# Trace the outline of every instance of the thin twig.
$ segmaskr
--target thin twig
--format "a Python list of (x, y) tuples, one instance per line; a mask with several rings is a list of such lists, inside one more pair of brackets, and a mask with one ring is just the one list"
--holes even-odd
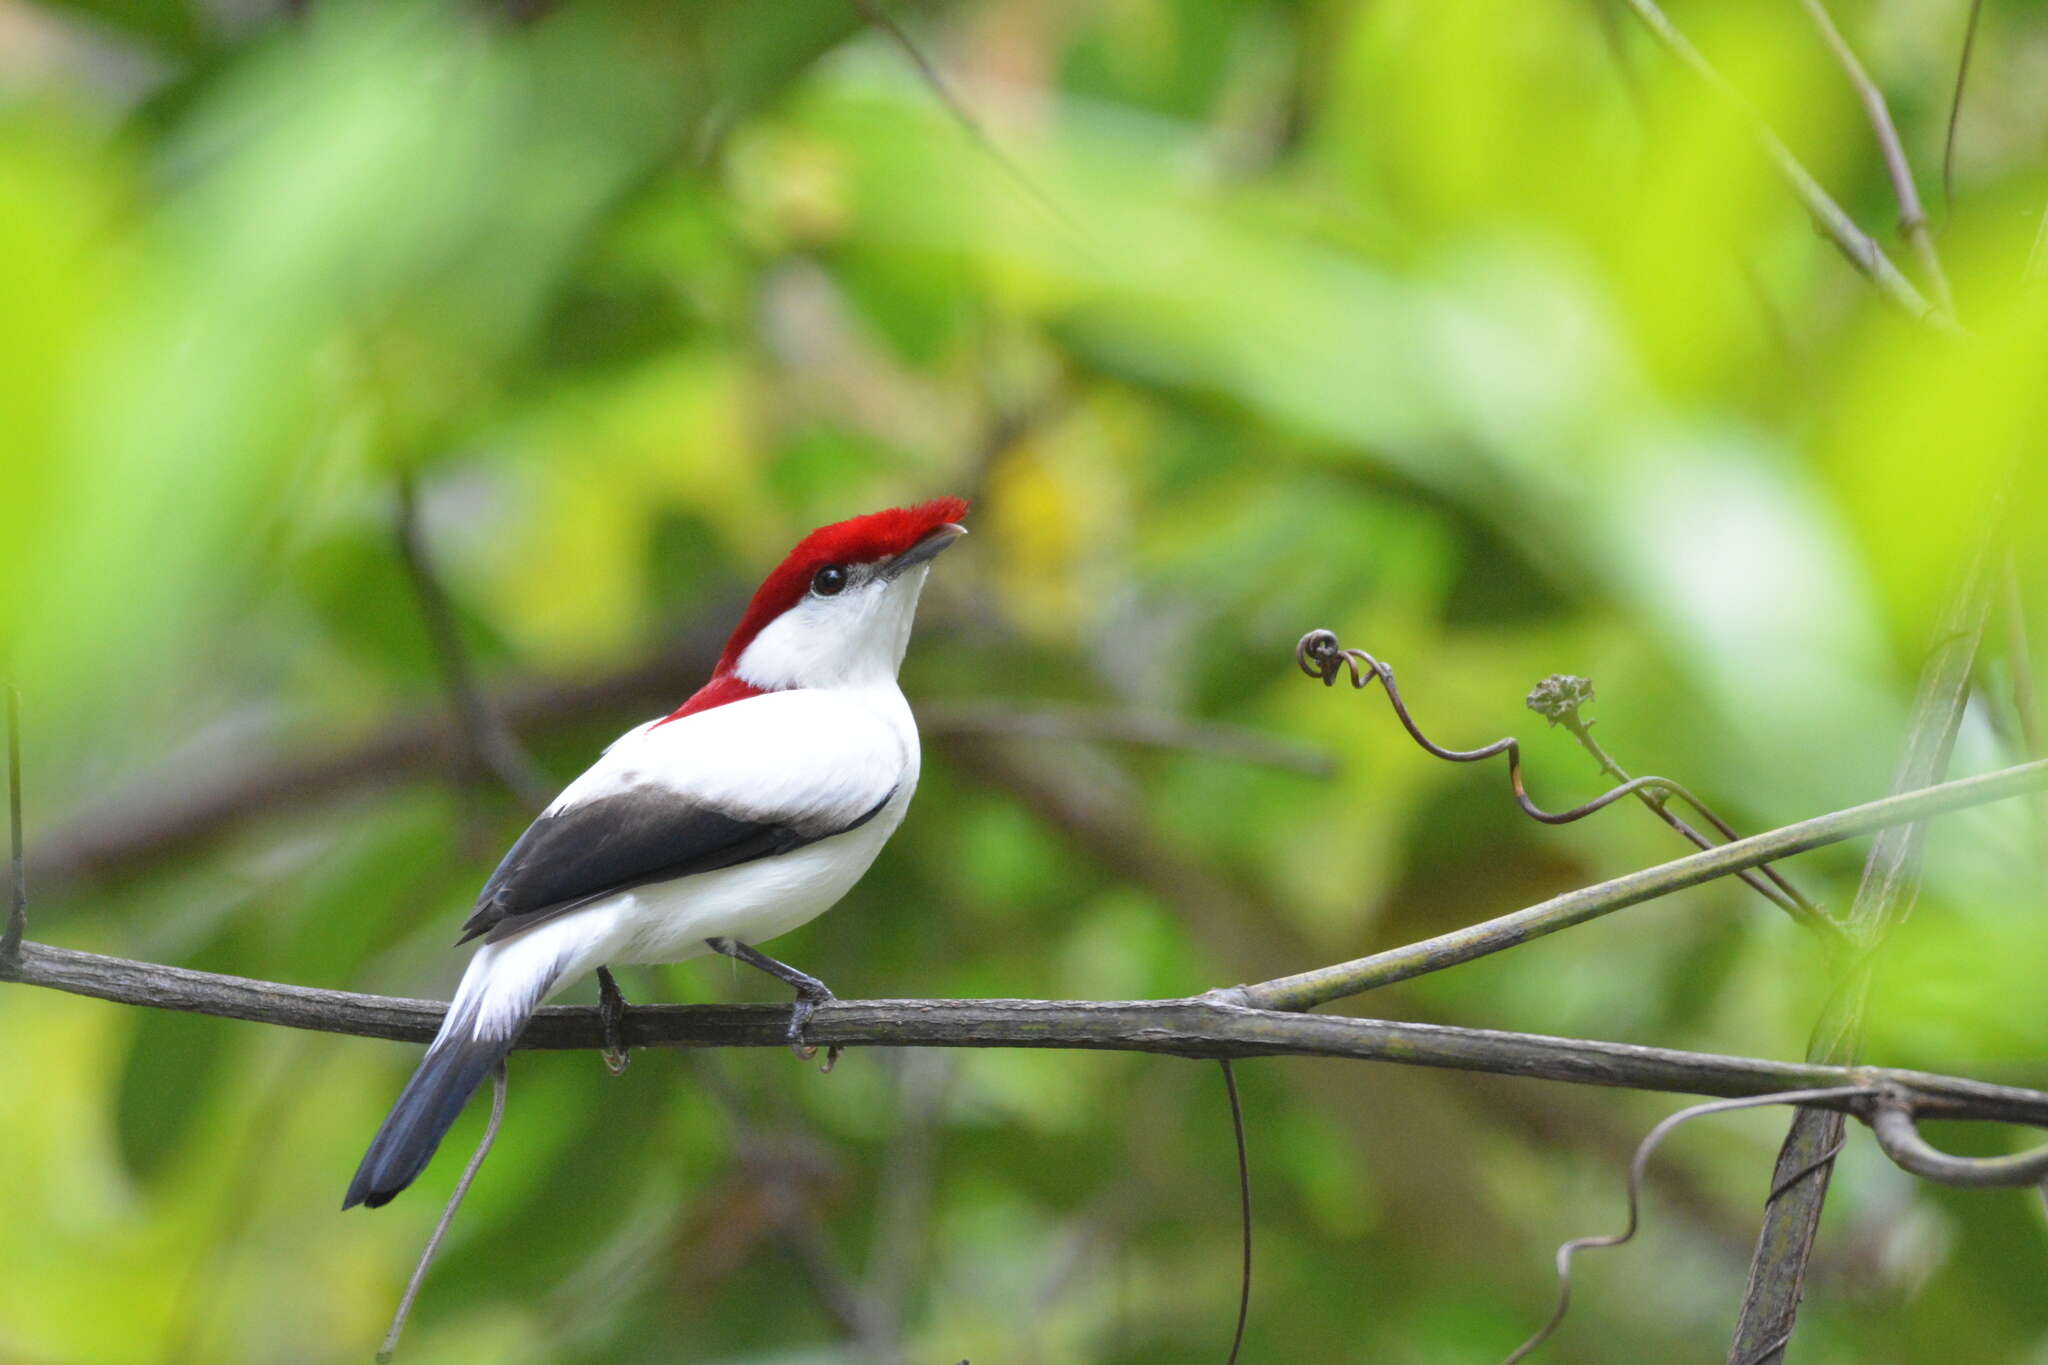
[(1796, 158), (1754, 105), (1727, 81), (1670, 20), (1654, 0), (1625, 0), (1634, 14), (1658, 40), (1749, 124), (1754, 137), (1821, 231), (1852, 266), (1869, 278), (1884, 298), (1910, 316), (1944, 332), (1956, 333), (1960, 330), (1946, 311), (1931, 304), (1868, 234), (1864, 232)]
[(452, 715), (466, 751), (476, 764), (487, 769), (526, 807), (538, 810), (551, 800), (555, 788), (511, 736), (484, 697), (476, 681), (449, 596), (436, 574), (419, 520), (416, 489), (409, 470), (399, 480), (396, 537), (400, 554), (417, 599), (447, 694)]
[(2048, 757), (2048, 739), (2043, 736), (2037, 690), (2034, 682), (2029, 632), (2016, 555), (2008, 548), (2003, 566), (2001, 590), (2007, 663), (2012, 673), (2012, 702), (2017, 719), (2025, 755), (2029, 758)]
[(1625, 908), (1758, 865), (1863, 833), (1906, 825), (1961, 802), (1976, 805), (1989, 789), (2012, 795), (2048, 788), (2048, 759), (1887, 798), (1750, 837), (1560, 896), (1488, 921), (1357, 959), (1239, 988), (1243, 1003), (1269, 1009), (1306, 1009), (1491, 954)]
[[(1217, 992), (1205, 997), (1139, 1001), (923, 1000), (838, 1001), (820, 1006), (807, 1031), (814, 1042), (852, 1047), (1068, 1048), (1190, 1057), (1325, 1056), (1613, 1087), (1726, 1097), (1859, 1083), (1895, 1085), (1911, 1093), (1920, 1114), (2048, 1126), (2048, 1093), (1924, 1072), (1758, 1059), (1609, 1042), (1348, 1016), (1245, 1008)], [(20, 962), (0, 966), (0, 978), (105, 1000), (350, 1035), (417, 1042), (434, 1037), (447, 1008), (445, 1002), (331, 991), (131, 961), (25, 942)], [(633, 1046), (786, 1047), (789, 1009), (778, 1005), (642, 1005), (625, 1020), (626, 1040)], [(525, 1049), (598, 1049), (606, 1036), (597, 1008), (548, 1006), (536, 1012), (515, 1046)]]
[(1576, 1238), (1563, 1243), (1555, 1254), (1559, 1288), (1556, 1306), (1548, 1321), (1504, 1359), (1503, 1365), (1516, 1365), (1551, 1337), (1568, 1314), (1572, 1285), (1571, 1261), (1578, 1251), (1618, 1247), (1631, 1241), (1638, 1232), (1641, 1188), (1647, 1163), (1662, 1140), (1688, 1121), (1714, 1114), (1775, 1104), (1806, 1104), (1822, 1100), (1838, 1100), (1871, 1094), (1867, 1087), (1851, 1086), (1792, 1091), (1708, 1102), (1683, 1109), (1658, 1123), (1639, 1144), (1630, 1162), (1626, 1179), (1627, 1223), (1620, 1233)]
[(1957, 133), (1967, 78), (1970, 68), (1984, 0), (1971, 0), (1945, 133), (1942, 166), (1942, 182), (1945, 219), (1953, 220), (1953, 167)]
[(1801, 0), (1804, 7), (1856, 91), (1876, 139), (1900, 210), (1899, 229), (1917, 254), (1940, 309), (1952, 319), (1956, 310), (1947, 278), (1936, 252), (1908, 159), (1882, 91), (1870, 77), (1835, 24), (1822, 0)]
[(457, 1183), (423, 1251), (376, 1357), (380, 1365), (386, 1365), (394, 1356), (398, 1341), (430, 1265), (473, 1181), (496, 1139), (504, 1115), (507, 1087), (507, 1070), (502, 1060), (493, 1070), (493, 1097), (489, 1120), (478, 1146)]
[(865, 21), (883, 33), (908, 59), (930, 89), (965, 130), (1015, 183), (1064, 227), (1086, 242), (1087, 233), (999, 146), (925, 53), (877, 0), (849, 0)]
[(10, 680), (5, 685), (8, 756), (7, 773), (10, 846), (10, 902), (8, 919), (4, 933), (0, 933), (0, 960), (10, 960), (17, 956), (25, 933), (27, 897), (23, 826), (20, 703), (18, 687)]
[(1231, 1060), (1219, 1059), (1231, 1111), (1238, 1169), (1241, 1222), (1242, 1257), (1239, 1299), (1234, 1334), (1225, 1365), (1237, 1365), (1248, 1321), (1253, 1262), (1253, 1221), (1251, 1188), (1243, 1110)]

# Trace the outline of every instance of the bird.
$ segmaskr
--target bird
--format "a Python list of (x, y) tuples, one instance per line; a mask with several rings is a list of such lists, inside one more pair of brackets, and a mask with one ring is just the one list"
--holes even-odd
[(821, 526), (800, 541), (755, 591), (707, 682), (675, 711), (630, 729), (558, 795), (504, 855), (464, 923), (458, 945), (479, 940), (436, 1037), (370, 1144), (348, 1189), (342, 1208), (383, 1206), (419, 1176), (476, 1087), (507, 1058), (530, 1014), (551, 994), (595, 969), (613, 1039), (624, 1008), (606, 966), (676, 962), (715, 952), (751, 964), (795, 988), (788, 1042), (806, 1056), (805, 1027), (818, 1005), (834, 997), (821, 981), (761, 953), (755, 945), (804, 925), (839, 901), (864, 874), (904, 817), (920, 774), (916, 722), (897, 682), (918, 602), (934, 558), (964, 534), (965, 500), (942, 498)]

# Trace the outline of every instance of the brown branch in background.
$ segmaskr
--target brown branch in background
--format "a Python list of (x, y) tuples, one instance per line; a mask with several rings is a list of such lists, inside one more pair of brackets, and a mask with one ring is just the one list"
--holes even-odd
[(409, 470), (399, 476), (396, 536), (399, 553), (416, 596), (448, 698), (452, 716), (465, 753), (476, 767), (490, 771), (525, 808), (538, 811), (552, 799), (556, 787), (516, 742), (482, 694), (475, 677), (450, 598), (436, 574), (419, 520), (415, 482)]
[[(1842, 1126), (1838, 1116), (1801, 1109), (1781, 1147), (1729, 1358), (1731, 1365), (1763, 1365), (1781, 1359), (1793, 1330)], [(1874, 952), (1910, 910), (1917, 891), (1925, 825), (1917, 822), (1892, 826), (1878, 836), (1868, 856), (1846, 926), (1862, 950), (1845, 971), (1809, 1043), (1808, 1059), (1839, 1064), (1853, 1059), (1859, 1047)], [(1893, 782), (1895, 791), (1921, 787), (1944, 774), (1965, 706), (1989, 607), (1988, 544), (1966, 570), (1963, 583), (1936, 629), (1936, 643), (1922, 671), (1913, 706), (1906, 747)]]
[[(473, 764), (460, 727), (440, 708), (403, 715), (351, 744), (188, 763), (185, 771), (204, 775), (170, 784), (147, 776), (38, 840), (35, 873), (46, 894), (52, 888), (140, 873), (285, 809), (437, 776), (454, 763)], [(1326, 755), (1249, 729), (1139, 711), (1019, 702), (925, 703), (917, 707), (922, 735), (940, 745), (969, 737), (1007, 734), (1163, 747), (1320, 776), (1333, 769)], [(544, 677), (509, 683), (489, 696), (485, 706), (516, 736), (535, 741), (669, 708), (708, 676), (724, 639), (708, 623), (721, 613), (708, 613), (703, 623), (673, 633), (673, 643), (617, 671), (594, 677)]]
[[(354, 743), (187, 764), (188, 779), (172, 784), (147, 776), (39, 840), (34, 870), (47, 895), (53, 886), (139, 873), (286, 808), (435, 777), (465, 757), (460, 730), (441, 706), (399, 716)], [(670, 633), (669, 644), (624, 668), (594, 677), (543, 677), (514, 682), (494, 694), (489, 705), (514, 733), (533, 739), (577, 730), (599, 717), (669, 708), (710, 674), (724, 638), (706, 619)]]
[(1937, 254), (1908, 160), (1883, 92), (1871, 79), (1836, 25), (1822, 0), (1802, 0), (1803, 6), (1856, 91), (1875, 136), (1900, 210), (1899, 229), (1917, 254), (1941, 312), (1953, 318), (1956, 310), (1947, 278)]
[[(825, 1233), (820, 1201), (833, 1173), (815, 1138), (806, 1132), (773, 1130), (753, 1115), (746, 1100), (714, 1057), (693, 1057), (692, 1076), (723, 1110), (731, 1129), (728, 1148), (738, 1158), (734, 1188), (710, 1203), (706, 1232), (717, 1248), (708, 1258), (717, 1273), (731, 1274), (755, 1244), (772, 1235), (785, 1247), (820, 1306), (844, 1338), (857, 1344), (874, 1365), (902, 1365), (900, 1315), (890, 1313), (879, 1294), (856, 1277)], [(701, 1268), (707, 1259), (703, 1246), (685, 1246), (684, 1262)], [(885, 1180), (881, 1193), (891, 1193)]]
[(1749, 100), (1733, 87), (1668, 18), (1654, 0), (1625, 0), (1634, 14), (1660, 42), (1749, 124), (1754, 138), (1812, 218), (1818, 230), (1831, 241), (1852, 266), (1869, 278), (1884, 298), (1910, 316), (1947, 333), (1961, 332), (1947, 311), (1930, 303), (1884, 252), (1824, 190)]
[[(1558, 826), (1584, 818), (1629, 795), (1637, 795), (1657, 814), (1703, 850), (1719, 846), (1684, 820), (1667, 811), (1672, 797), (1684, 802), (1731, 841), (1741, 838), (1737, 832), (1681, 784), (1663, 777), (1628, 778), (1590, 737), (1577, 717), (1577, 708), (1592, 697), (1592, 685), (1585, 680), (1557, 674), (1530, 693), (1526, 704), (1555, 723), (1565, 723), (1600, 760), (1604, 770), (1619, 774), (1620, 784), (1592, 800), (1562, 812), (1546, 812), (1528, 797), (1523, 780), (1519, 742), (1511, 736), (1470, 751), (1451, 750), (1433, 743), (1416, 725), (1401, 696), (1391, 667), (1362, 650), (1342, 648), (1334, 632), (1316, 629), (1301, 637), (1295, 656), (1301, 670), (1331, 686), (1347, 668), (1353, 689), (1363, 689), (1377, 679), (1401, 723), (1416, 743), (1434, 756), (1455, 762), (1475, 762), (1505, 754), (1511, 788), (1521, 810), (1540, 822)], [(1779, 877), (1767, 882), (1746, 868), (1737, 875), (1804, 926), (1838, 940), (1837, 927)]]
[(788, 1211), (778, 1232), (817, 1299), (845, 1336), (859, 1344), (866, 1357), (896, 1365), (905, 1359), (899, 1344), (840, 1257), (815, 1210), (807, 1204)]
[(23, 825), (20, 702), (18, 687), (10, 680), (0, 687), (5, 694), (7, 741), (7, 793), (10, 842), (10, 887), (8, 920), (4, 932), (0, 934), (0, 961), (14, 958), (18, 953), (25, 933), (27, 894)]
[(1945, 217), (1953, 220), (1953, 168), (1956, 139), (1966, 83), (1972, 60), (1983, 0), (1971, 0), (1945, 132), (1942, 165), (1942, 182)]
[(1803, 1104), (1839, 1100), (1868, 1093), (1854, 1086), (1793, 1091), (1701, 1103), (1677, 1112), (1658, 1123), (1639, 1144), (1630, 1160), (1626, 1181), (1627, 1219), (1621, 1233), (1573, 1238), (1560, 1246), (1555, 1256), (1559, 1285), (1557, 1303), (1549, 1320), (1505, 1358), (1502, 1365), (1516, 1365), (1553, 1336), (1569, 1311), (1572, 1285), (1572, 1260), (1579, 1251), (1619, 1247), (1633, 1240), (1639, 1228), (1642, 1184), (1648, 1161), (1662, 1141), (1677, 1128), (1692, 1120), (1715, 1114), (1775, 1104)]
[[(1593, 758), (1603, 772), (1625, 786), (1634, 780), (1591, 734), (1592, 723), (1580, 716), (1580, 707), (1594, 698), (1592, 681), (1569, 675), (1553, 675), (1529, 694), (1527, 705), (1555, 725), (1562, 725)], [(1802, 895), (1774, 866), (1768, 864), (1740, 875), (1742, 880), (1798, 920), (1833, 929), (1821, 908)], [(1713, 847), (1715, 842), (1670, 809), (1666, 793), (1639, 787), (1635, 793), (1645, 806), (1700, 849)], [(1741, 837), (1726, 822), (1702, 807), (1699, 812), (1729, 841)]]

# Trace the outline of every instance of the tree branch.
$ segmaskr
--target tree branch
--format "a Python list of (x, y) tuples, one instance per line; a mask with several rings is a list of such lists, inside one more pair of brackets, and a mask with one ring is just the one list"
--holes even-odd
[[(834, 1046), (1071, 1048), (1152, 1053), (1204, 1059), (1289, 1055), (1351, 1058), (1604, 1086), (1732, 1098), (1799, 1088), (1860, 1086), (1874, 1096), (1882, 1086), (1908, 1095), (1920, 1116), (1986, 1120), (2048, 1127), (2048, 1093), (1920, 1071), (1797, 1063), (1492, 1030), (1243, 1008), (1212, 996), (1148, 1001), (912, 1000), (838, 1001), (820, 1006), (806, 1031), (814, 1042)], [(0, 966), (0, 978), (115, 1002), (358, 1036), (421, 1042), (433, 1037), (447, 1007), (441, 1002), (309, 988), (116, 958), (29, 942), (18, 962)], [(785, 1047), (789, 1008), (769, 1005), (636, 1005), (623, 1024), (632, 1046)], [(606, 1039), (596, 1007), (556, 1007), (538, 1010), (516, 1045), (524, 1049), (598, 1049)]]
[[(1732, 1365), (1762, 1365), (1781, 1358), (1793, 1331), (1835, 1153), (1842, 1143), (1843, 1127), (1840, 1117), (1804, 1108), (1795, 1115), (1778, 1157), (1729, 1359)], [(1836, 1063), (1852, 1060), (1859, 1048), (1873, 955), (1891, 929), (1910, 912), (1917, 890), (1925, 827), (1917, 822), (1889, 826), (1873, 844), (1846, 925), (1864, 951), (1847, 969), (1816, 1026), (1808, 1050), (1809, 1061)], [(1904, 752), (1893, 781), (1897, 791), (1936, 780), (1947, 768), (1988, 614), (1989, 538), (1969, 566), (1935, 633), (1936, 643), (1921, 671)]]
[[(401, 715), (355, 743), (264, 755), (249, 761), (194, 764), (187, 770), (207, 774), (208, 780), (144, 781), (90, 809), (64, 827), (39, 838), (33, 870), (43, 888), (141, 871), (284, 807), (441, 775), (462, 754), (459, 732), (442, 707)], [(493, 696), (490, 706), (514, 733), (528, 738), (589, 724), (592, 717), (669, 707), (710, 673), (724, 640), (707, 619), (671, 633), (671, 644), (622, 669), (593, 677), (542, 677), (510, 685)]]
[(409, 470), (399, 478), (394, 533), (400, 558), (412, 586), (446, 692), (452, 719), (470, 767), (487, 769), (522, 804), (537, 811), (551, 800), (557, 787), (512, 737), (480, 690), (463, 641), (452, 601), (436, 572), (420, 522), (417, 491)]
[(1984, 0), (1971, 0), (1945, 132), (1941, 179), (1946, 220), (1953, 220), (1953, 173), (1955, 146), (1966, 82), (1970, 68)]
[(1793, 824), (1571, 892), (1488, 921), (1366, 957), (1239, 988), (1243, 1003), (1256, 1008), (1301, 1010), (1485, 956), (1615, 911), (1775, 860), (1867, 833), (1907, 825), (1935, 814), (2048, 788), (2048, 759), (1907, 792)]
[(1754, 105), (1729, 83), (1670, 20), (1653, 0), (1625, 0), (1636, 16), (1661, 43), (1750, 124), (1754, 137), (1821, 231), (1853, 266), (1871, 280), (1883, 297), (1909, 315), (1944, 332), (1957, 333), (1961, 330), (1947, 313), (1928, 302), (1871, 237), (1863, 231), (1796, 158)]
[[(1934, 244), (1906, 154), (1883, 92), (1868, 75), (1821, 0), (1801, 0), (1821, 36), (1856, 91), (1875, 136), (1900, 210), (1899, 228), (1917, 254), (1941, 311), (1952, 319), (1955, 311), (1953, 296)], [(1956, 100), (1960, 101), (1962, 79), (1959, 75)]]
[[(450, 764), (469, 761), (461, 729), (442, 708), (400, 716), (352, 744), (295, 752), (281, 751), (238, 762), (196, 763), (175, 785), (147, 778), (38, 839), (33, 871), (46, 894), (80, 882), (139, 872), (286, 807), (445, 774)], [(1171, 748), (1321, 777), (1332, 771), (1326, 754), (1240, 727), (1134, 710), (1053, 704), (940, 701), (917, 706), (922, 734), (939, 745), (969, 737), (1014, 735)], [(588, 678), (539, 678), (506, 685), (484, 703), (514, 735), (529, 742), (593, 723), (593, 718), (655, 713), (694, 689), (715, 663), (723, 637), (702, 624), (679, 632), (675, 643), (615, 672)]]

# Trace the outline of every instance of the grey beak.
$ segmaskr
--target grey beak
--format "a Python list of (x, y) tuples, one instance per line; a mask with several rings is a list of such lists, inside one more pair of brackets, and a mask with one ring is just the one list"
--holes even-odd
[(967, 534), (966, 528), (954, 523), (946, 523), (927, 534), (910, 548), (882, 565), (879, 575), (885, 579), (892, 579), (909, 569), (929, 562), (960, 537)]

